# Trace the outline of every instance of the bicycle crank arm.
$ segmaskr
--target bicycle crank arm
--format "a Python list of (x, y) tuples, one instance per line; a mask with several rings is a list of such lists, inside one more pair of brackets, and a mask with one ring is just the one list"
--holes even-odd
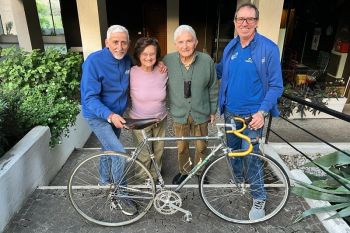
[(183, 221), (190, 222), (191, 222), (192, 218), (192, 213), (189, 211), (175, 205), (171, 203), (168, 203), (169, 207), (170, 207), (177, 210), (178, 211), (183, 212), (185, 214), (183, 218), (185, 220)]

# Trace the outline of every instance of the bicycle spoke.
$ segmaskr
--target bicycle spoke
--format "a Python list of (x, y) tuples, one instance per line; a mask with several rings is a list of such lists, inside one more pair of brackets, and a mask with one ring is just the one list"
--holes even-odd
[[(115, 154), (109, 153), (108, 155), (100, 154), (96, 155), (84, 160), (76, 167), (71, 176), (68, 185), (69, 197), (74, 207), (81, 216), (92, 222), (106, 226), (122, 226), (136, 221), (146, 214), (152, 205), (155, 194), (155, 185), (152, 177), (148, 170), (138, 161), (133, 160), (122, 154)], [(114, 159), (120, 162), (125, 162), (125, 171), (119, 176), (124, 178), (119, 181), (106, 185), (99, 185), (100, 181), (100, 176), (99, 172), (101, 159)], [(135, 209), (136, 213), (129, 214), (131, 207)], [(108, 172), (115, 177), (109, 178), (112, 180), (116, 177), (112, 171)], [(134, 177), (137, 171), (138, 177)], [(119, 164), (118, 166), (124, 166)]]
[[(248, 224), (254, 222), (259, 222), (267, 220), (277, 214), (284, 207), (289, 195), (289, 181), (283, 169), (272, 159), (268, 157), (253, 153), (245, 158), (244, 157), (234, 160), (229, 158), (224, 154), (209, 164), (202, 174), (200, 186), (200, 193), (203, 200), (207, 207), (216, 215), (226, 220), (231, 222)], [(265, 206), (265, 217), (257, 220), (249, 220), (249, 213), (255, 193), (265, 193), (267, 198)], [(271, 177), (276, 178), (271, 182), (265, 184), (265, 179)], [(241, 161), (243, 166), (232, 165), (232, 160), (236, 164), (237, 161)], [(204, 176), (208, 180), (209, 184), (204, 183)]]

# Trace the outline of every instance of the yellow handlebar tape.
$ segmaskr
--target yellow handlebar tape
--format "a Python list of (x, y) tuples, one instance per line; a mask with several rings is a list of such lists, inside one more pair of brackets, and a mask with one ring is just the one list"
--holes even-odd
[(227, 154), (231, 157), (242, 157), (247, 155), (251, 153), (253, 149), (253, 147), (251, 141), (249, 137), (241, 133), (242, 132), (247, 128), (247, 126), (244, 119), (239, 117), (234, 117), (234, 120), (239, 121), (240, 121), (243, 123), (243, 127), (241, 129), (231, 130), (226, 131), (227, 133), (231, 133), (244, 140), (248, 142), (249, 146), (247, 150), (243, 151), (236, 151), (230, 152)]

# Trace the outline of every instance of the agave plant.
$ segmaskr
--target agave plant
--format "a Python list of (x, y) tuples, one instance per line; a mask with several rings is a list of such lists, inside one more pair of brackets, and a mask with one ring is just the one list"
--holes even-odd
[(331, 205), (317, 208), (312, 208), (303, 212), (295, 221), (299, 221), (304, 218), (313, 214), (324, 212), (338, 211), (333, 215), (326, 219), (343, 218), (350, 216), (350, 151), (345, 151), (345, 153), (337, 151), (323, 156), (315, 160), (304, 165), (306, 167), (318, 167), (324, 170), (324, 175), (318, 175), (307, 173), (306, 174), (311, 181), (311, 184), (296, 180), (295, 181), (297, 186), (293, 187), (292, 192), (297, 195), (311, 199), (327, 201), (331, 203)]

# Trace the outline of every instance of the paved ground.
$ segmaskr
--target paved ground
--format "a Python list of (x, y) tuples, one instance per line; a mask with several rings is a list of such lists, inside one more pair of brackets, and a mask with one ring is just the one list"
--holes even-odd
[[(309, 131), (315, 135), (329, 142), (350, 142), (350, 123), (342, 120), (336, 119), (309, 119), (305, 120), (291, 120), (291, 122)], [(297, 128), (290, 123), (285, 121), (277, 118), (272, 121), (271, 129), (278, 133), (290, 142), (320, 142), (319, 140), (309, 135), (300, 129)], [(272, 133), (269, 142), (283, 142)]]
[[(73, 152), (69, 159), (55, 179), (50, 184), (51, 188), (38, 189), (32, 194), (18, 214), (13, 218), (5, 233), (42, 233), (50, 232), (54, 233), (69, 232), (97, 232), (124, 232), (213, 232), (243, 232), (247, 233), (254, 232), (326, 232), (323, 226), (317, 218), (311, 217), (294, 225), (293, 221), (299, 213), (303, 212), (308, 207), (304, 200), (293, 195), (291, 195), (287, 205), (279, 215), (264, 223), (251, 225), (244, 225), (232, 224), (220, 219), (209, 212), (202, 202), (196, 189), (183, 189), (181, 193), (183, 200), (183, 206), (192, 211), (193, 217), (192, 223), (186, 223), (182, 221), (182, 214), (178, 213), (166, 216), (158, 213), (153, 209), (141, 220), (131, 225), (117, 228), (103, 227), (89, 223), (78, 215), (69, 202), (66, 191), (64, 187), (67, 183), (68, 177), (76, 163), (97, 150), (88, 148), (98, 148), (100, 146), (93, 134), (82, 150), (78, 149)], [(329, 119), (325, 120), (293, 120), (303, 127), (311, 130), (316, 134), (331, 142), (350, 142), (349, 123), (343, 122), (339, 120)], [(274, 120), (272, 128), (285, 137), (290, 141), (301, 142), (316, 141), (302, 133), (281, 120)], [(163, 170), (166, 183), (170, 183), (171, 179), (177, 172), (176, 150), (171, 149), (167, 149), (164, 155)], [(133, 145), (129, 131), (123, 131), (122, 136), (124, 145)], [(272, 134), (269, 142), (276, 142), (281, 141)], [(172, 134), (170, 127), (167, 134)], [(168, 142), (166, 146), (174, 146)]]
[[(307, 119), (301, 120), (295, 119), (290, 121), (291, 122), (309, 131), (319, 137), (329, 142), (350, 142), (350, 123), (342, 120), (336, 119)], [(299, 129), (282, 119), (274, 118), (272, 122), (272, 126), (271, 128), (284, 137), (290, 142), (320, 142), (318, 140)], [(281, 140), (272, 133), (269, 142), (281, 142)], [(350, 104), (346, 104), (342, 113), (350, 115)]]
[(160, 215), (152, 209), (143, 219), (131, 225), (117, 228), (103, 227), (87, 222), (77, 214), (68, 201), (66, 191), (62, 190), (36, 190), (19, 213), (14, 218), (6, 233), (42, 233), (46, 232), (55, 233), (87, 233), (136, 232), (149, 232), (180, 233), (191, 232), (196, 233), (213, 232), (217, 233), (236, 232), (254, 233), (259, 232), (267, 232), (272, 233), (282, 232), (286, 233), (305, 232), (326, 232), (318, 220), (313, 217), (307, 220), (297, 224), (293, 224), (294, 215), (303, 209), (307, 208), (305, 202), (296, 197), (291, 197), (287, 205), (280, 215), (265, 223), (252, 225), (245, 225), (231, 224), (212, 215), (201, 202), (196, 190), (185, 190), (181, 193), (184, 199), (184, 206), (191, 210), (193, 214), (193, 221), (190, 223), (186, 223), (181, 220), (182, 214), (177, 213), (173, 215)]
[[(141, 220), (131, 225), (117, 228), (103, 227), (88, 222), (79, 216), (70, 203), (65, 189), (37, 189), (27, 201), (22, 209), (14, 218), (5, 233), (36, 233), (87, 232), (101, 233), (118, 232), (162, 232), (166, 233), (199, 232), (243, 232), (247, 233), (260, 232), (283, 232), (287, 233), (296, 232), (327, 232), (317, 218), (312, 217), (305, 221), (295, 224), (293, 222), (297, 214), (308, 208), (306, 203), (300, 198), (291, 195), (287, 205), (281, 213), (265, 223), (250, 225), (246, 225), (232, 224), (220, 219), (211, 213), (202, 202), (197, 190), (188, 188), (181, 191), (181, 195), (183, 199), (183, 207), (192, 211), (193, 220), (190, 224), (182, 221), (183, 213), (177, 213), (173, 215), (162, 215), (158, 213), (152, 208), (150, 212)], [(96, 151), (94, 150), (76, 150), (72, 154), (66, 164), (51, 184), (51, 187), (65, 186), (70, 173), (75, 164), (83, 158)], [(164, 156), (165, 161), (164, 174), (167, 183), (169, 183), (176, 169), (174, 161), (176, 154), (176, 150), (168, 149)], [(97, 143), (91, 141), (88, 143)]]

